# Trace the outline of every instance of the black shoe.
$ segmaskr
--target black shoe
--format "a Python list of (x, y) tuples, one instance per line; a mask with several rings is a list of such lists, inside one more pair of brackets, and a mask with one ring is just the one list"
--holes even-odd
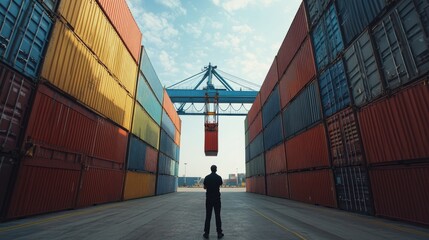
[(208, 233), (204, 233), (203, 236), (206, 240), (207, 239), (209, 238), (209, 234)]
[(218, 239), (220, 239), (224, 237), (224, 234), (222, 233), (218, 233)]

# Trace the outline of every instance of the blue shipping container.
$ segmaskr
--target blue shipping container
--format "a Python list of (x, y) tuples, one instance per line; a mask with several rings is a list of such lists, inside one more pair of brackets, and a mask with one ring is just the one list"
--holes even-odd
[(262, 116), (263, 124), (264, 128), (270, 123), (275, 116), (279, 113), (281, 109), (280, 100), (279, 89), (278, 84), (271, 93), (266, 102), (262, 108)]
[(252, 159), (262, 153), (263, 153), (264, 149), (263, 138), (263, 132), (260, 132), (256, 138), (250, 143), (250, 148), (249, 146), (250, 152), (250, 159)]
[(160, 152), (164, 153), (165, 154), (169, 157), (173, 159), (176, 157), (176, 150), (178, 146), (175, 144), (174, 140), (169, 137), (163, 129), (161, 129), (160, 144)]
[(266, 152), (268, 150), (279, 143), (283, 141), (283, 134), (282, 115), (278, 114), (264, 130), (263, 132), (264, 138), (264, 146)]
[[(174, 171), (173, 169), (174, 167), (175, 161), (164, 154), (163, 153), (159, 153), (158, 164), (158, 173), (161, 174), (170, 175), (174, 175)], [(173, 163), (173, 168), (172, 166)]]
[(248, 162), (250, 159), (250, 146), (246, 146), (245, 149), (245, 162)]
[(327, 46), (326, 39), (323, 28), (323, 23), (319, 23), (315, 28), (312, 34), (312, 41), (315, 54), (315, 60), (317, 68), (320, 69), (327, 65), (329, 63)]
[(350, 101), (349, 90), (342, 60), (341, 59), (333, 65), (320, 75), (319, 79), (320, 91), (321, 95), (324, 114), (326, 116), (330, 116), (350, 105)]
[(145, 165), (146, 151), (147, 145), (142, 141), (138, 138), (131, 134), (130, 133), (130, 138), (128, 150), (128, 161), (127, 168), (128, 170), (139, 171), (144, 171), (145, 169)]
[(338, 0), (336, 1), (340, 24), (343, 30), (345, 43), (348, 45), (351, 41), (363, 31), (368, 25), (374, 21), (375, 17), (377, 17), (386, 6), (386, 0), (362, 0), (358, 1), (342, 0)]
[(306, 0), (307, 11), (309, 16), (309, 20), (310, 27), (316, 23), (319, 19), (323, 12), (329, 2), (329, 0)]
[(176, 129), (174, 124), (166, 112), (163, 109), (162, 114), (161, 128), (168, 134), (166, 135), (170, 136), (173, 140), (175, 137)]
[(142, 53), (140, 65), (140, 69), (155, 94), (155, 95), (160, 103), (163, 103), (163, 94), (164, 92), (163, 87), (158, 77), (144, 48), (142, 48)]
[(160, 195), (168, 193), (176, 192), (177, 190), (178, 180), (177, 182), (177, 177), (165, 175), (158, 175), (157, 180), (157, 184), (156, 195)]
[(159, 126), (161, 125), (162, 107), (161, 103), (158, 101), (151, 88), (150, 88), (146, 79), (140, 72), (138, 78), (137, 92), (136, 99), (143, 107), (146, 111)]
[(246, 176), (248, 177), (260, 175), (264, 175), (265, 173), (265, 161), (264, 154), (263, 154), (258, 155), (258, 156), (246, 163)]
[(285, 139), (291, 138), (297, 133), (310, 127), (321, 120), (322, 116), (320, 108), (320, 98), (318, 94), (317, 87), (316, 83), (318, 82), (314, 81), (309, 85), (287, 106), (283, 112), (283, 128)]
[(177, 146), (176, 151), (175, 159), (178, 163), (180, 160), (180, 146)]
[(6, 54), (10, 48), (10, 44), (14, 42), (13, 39), (14, 34), (18, 29), (19, 20), (22, 20), (22, 16), (30, 0), (17, 0), (13, 1), (9, 1), (1, 1), (0, 4), (0, 53), (1, 59), (6, 60), (7, 56)]

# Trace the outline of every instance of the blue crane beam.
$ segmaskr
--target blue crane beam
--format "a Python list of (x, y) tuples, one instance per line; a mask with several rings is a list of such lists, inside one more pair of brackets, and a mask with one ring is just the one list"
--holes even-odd
[(170, 98), (173, 103), (206, 103), (208, 98), (213, 99), (217, 96), (218, 103), (249, 103), (249, 104), (253, 103), (258, 93), (257, 91), (229, 91), (217, 89), (197, 90), (173, 89), (166, 89), (167, 92)]

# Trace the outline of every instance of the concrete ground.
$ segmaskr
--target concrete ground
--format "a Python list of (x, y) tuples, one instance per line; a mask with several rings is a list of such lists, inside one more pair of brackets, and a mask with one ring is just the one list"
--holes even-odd
[[(112, 239), (202, 239), (205, 211), (204, 207), (205, 197), (203, 190), (186, 188), (176, 193), (122, 202), (101, 205), (83, 209), (66, 211), (23, 219), (0, 224), (0, 239)], [(429, 239), (429, 229), (401, 222), (365, 216), (328, 208), (310, 205), (288, 200), (247, 193), (242, 189), (234, 189), (222, 188), (222, 222), (225, 235), (224, 239), (278, 239), (372, 239)], [(210, 239), (216, 239), (214, 215), (211, 227)]]

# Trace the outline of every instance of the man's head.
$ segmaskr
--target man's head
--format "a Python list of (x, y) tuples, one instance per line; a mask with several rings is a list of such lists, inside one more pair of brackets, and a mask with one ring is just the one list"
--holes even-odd
[(211, 168), (210, 168), (213, 173), (215, 173), (217, 170), (217, 166), (216, 165), (212, 165)]

